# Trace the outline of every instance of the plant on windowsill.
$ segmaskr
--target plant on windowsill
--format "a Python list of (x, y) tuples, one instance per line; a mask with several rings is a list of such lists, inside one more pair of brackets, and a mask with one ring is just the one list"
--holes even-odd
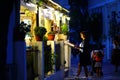
[(58, 42), (60, 40), (67, 40), (67, 37), (69, 34), (68, 26), (65, 22), (61, 27), (60, 32), (58, 35), (57, 33), (58, 39), (57, 38)]
[(68, 35), (69, 32), (68, 27), (68, 26), (65, 22), (61, 27), (61, 33), (65, 34), (63, 35)]
[(55, 31), (52, 31), (48, 32), (48, 40), (54, 40), (56, 32)]
[(20, 26), (15, 27), (14, 30), (14, 41), (24, 41), (25, 39), (25, 35), (29, 32), (30, 32), (31, 25), (28, 25), (22, 21), (19, 25)]
[(47, 31), (45, 27), (40, 26), (39, 28), (38, 26), (34, 28), (35, 37), (37, 41), (42, 41), (44, 36), (45, 35)]

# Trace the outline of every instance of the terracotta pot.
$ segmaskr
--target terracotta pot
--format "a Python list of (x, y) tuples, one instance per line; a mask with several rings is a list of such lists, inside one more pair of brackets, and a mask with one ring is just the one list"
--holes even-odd
[(37, 42), (38, 41), (42, 41), (42, 38), (38, 36), (35, 36)]
[(54, 34), (48, 34), (48, 40), (54, 40), (55, 36)]

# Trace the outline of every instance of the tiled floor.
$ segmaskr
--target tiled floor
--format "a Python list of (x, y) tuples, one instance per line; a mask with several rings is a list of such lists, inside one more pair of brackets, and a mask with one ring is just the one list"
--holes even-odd
[[(69, 76), (64, 79), (64, 80), (120, 80), (120, 68), (119, 66), (119, 71), (117, 72), (114, 71), (114, 66), (109, 63), (111, 62), (104, 62), (103, 65), (103, 77), (99, 78), (98, 78), (95, 73), (93, 76), (90, 76), (87, 78), (86, 79), (83, 71), (82, 69), (81, 75), (78, 77), (78, 79), (75, 78), (75, 76), (77, 72), (77, 64), (73, 62), (78, 60), (76, 60), (77, 58), (76, 59), (72, 58), (73, 63), (72, 61), (71, 64), (72, 62), (71, 67), (72, 65), (70, 72), (69, 71)], [(90, 68), (90, 67), (89, 66), (89, 68)]]

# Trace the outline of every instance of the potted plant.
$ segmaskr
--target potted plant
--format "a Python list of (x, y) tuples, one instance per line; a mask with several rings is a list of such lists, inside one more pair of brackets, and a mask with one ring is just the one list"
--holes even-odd
[(58, 40), (66, 40), (69, 32), (68, 26), (65, 22), (61, 27), (61, 31), (60, 34), (56, 35), (58, 36)]
[(42, 40), (44, 35), (45, 35), (47, 31), (45, 27), (40, 26), (39, 28), (38, 26), (34, 28), (35, 37), (37, 41), (41, 41)]
[(24, 41), (25, 39), (25, 35), (29, 32), (30, 32), (31, 25), (28, 25), (22, 21), (19, 25), (18, 23), (18, 26), (14, 28), (14, 40), (17, 41)]
[(55, 31), (52, 31), (48, 32), (48, 40), (54, 40), (55, 36), (56, 31), (55, 33)]
[(64, 33), (62, 34), (67, 35), (69, 31), (68, 29), (68, 25), (66, 23), (62, 25), (61, 28), (61, 33)]

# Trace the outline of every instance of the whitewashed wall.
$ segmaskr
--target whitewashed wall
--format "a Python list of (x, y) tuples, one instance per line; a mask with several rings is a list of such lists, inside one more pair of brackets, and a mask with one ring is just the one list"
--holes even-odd
[(105, 56), (104, 60), (106, 60), (104, 61), (111, 59), (111, 54), (112, 44), (111, 40), (108, 35), (109, 27), (109, 22), (110, 18), (107, 16), (111, 16), (110, 15), (112, 11), (116, 11), (117, 13), (120, 12), (120, 7), (119, 9), (120, 5), (120, 1), (118, 0), (89, 0), (89, 10), (90, 12), (94, 11), (98, 11), (96, 10), (99, 9), (102, 11), (103, 15), (103, 34), (107, 37), (105, 38), (107, 39), (103, 40), (103, 44), (105, 44), (105, 50), (104, 48)]

